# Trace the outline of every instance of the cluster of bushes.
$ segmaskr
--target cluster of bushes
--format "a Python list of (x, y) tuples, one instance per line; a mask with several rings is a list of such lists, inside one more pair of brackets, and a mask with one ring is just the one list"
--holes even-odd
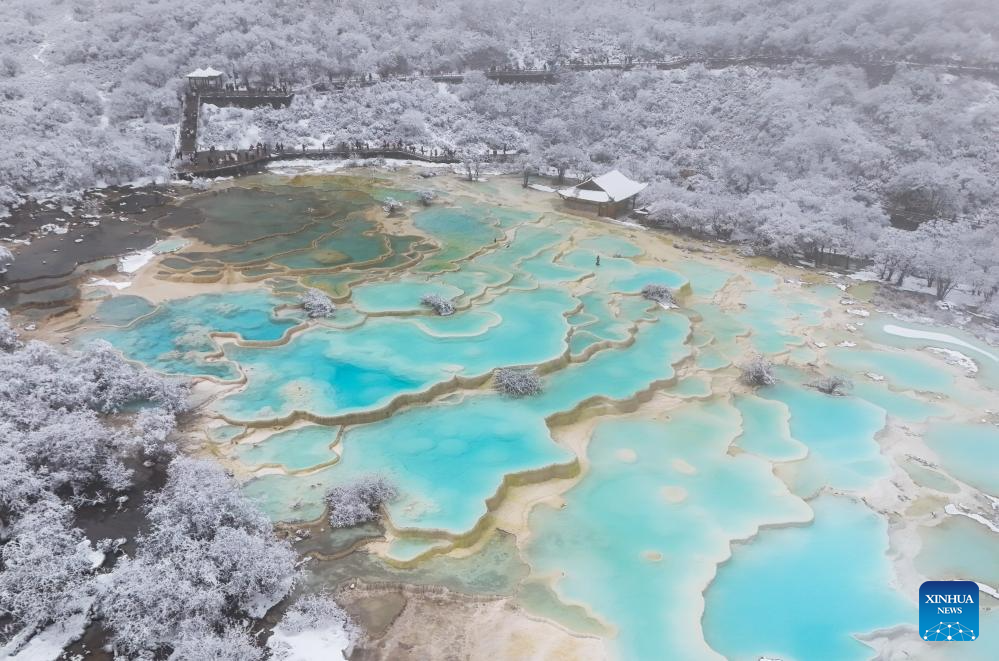
[[(105, 342), (77, 351), (60, 351), (39, 341), (22, 342), (10, 324), (6, 310), (0, 309), (0, 617), (6, 624), (0, 635), (0, 656), (15, 655), (37, 634), (53, 625), (97, 620), (116, 656), (126, 658), (211, 659), (215, 661), (252, 661), (267, 656), (249, 630), (251, 625), (288, 594), (297, 577), (297, 555), (290, 545), (276, 536), (269, 519), (242, 494), (238, 486), (218, 464), (179, 455), (176, 440), (177, 416), (187, 411), (187, 387), (128, 363)], [(85, 514), (95, 509), (122, 537), (114, 539), (92, 538)], [(135, 479), (139, 469), (163, 476), (163, 488), (149, 492)], [(283, 653), (273, 652), (269, 658), (281, 659)]]
[(349, 483), (332, 487), (328, 492), (326, 497), (329, 513), (330, 524), (336, 528), (349, 527), (378, 519), (380, 515), (382, 505), (395, 499), (398, 494), (396, 487), (380, 476), (366, 476)]
[(309, 318), (325, 318), (332, 317), (336, 311), (336, 306), (329, 296), (320, 290), (313, 288), (308, 288), (299, 298), (300, 304), (305, 311)]
[(437, 315), (441, 316), (448, 316), (456, 312), (452, 301), (440, 295), (434, 294), (426, 294), (421, 299), (421, 304), (428, 307), (432, 308)]
[(527, 369), (501, 368), (494, 371), (495, 387), (502, 393), (516, 397), (521, 397), (539, 394), (542, 389), (542, 382), (540, 377), (534, 369)]

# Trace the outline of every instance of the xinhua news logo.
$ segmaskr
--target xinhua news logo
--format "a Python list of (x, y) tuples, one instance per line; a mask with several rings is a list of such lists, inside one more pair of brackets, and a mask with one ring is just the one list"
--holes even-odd
[(919, 625), (921, 636), (925, 641), (937, 642), (974, 641), (979, 637), (979, 589), (977, 583), (970, 581), (928, 581), (921, 584), (919, 596)]

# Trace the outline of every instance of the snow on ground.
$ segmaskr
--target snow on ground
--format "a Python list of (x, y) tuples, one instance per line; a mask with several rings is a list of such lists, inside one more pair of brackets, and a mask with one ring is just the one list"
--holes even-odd
[(977, 583), (980, 591), (990, 595), (991, 596), (996, 599), (999, 599), (999, 591), (986, 584), (978, 582)]
[[(875, 273), (872, 271), (862, 270), (847, 275), (847, 277), (853, 280), (864, 282), (873, 281), (881, 281), (881, 278)], [(839, 278), (839, 274), (826, 273), (830, 275), (834, 275)]]
[(944, 511), (948, 514), (954, 516), (965, 516), (989, 528), (992, 532), (999, 533), (999, 526), (983, 516), (975, 513), (965, 511), (956, 505), (952, 504), (945, 505)]
[(125, 255), (119, 259), (118, 270), (122, 273), (134, 274), (154, 258), (155, 254), (150, 248)]
[(529, 184), (528, 187), (529, 188), (536, 191), (548, 193), (554, 193), (557, 191), (554, 188), (540, 184)]
[[(974, 307), (981, 304), (981, 297), (974, 293), (971, 288), (964, 285), (959, 285), (947, 294), (947, 301), (937, 301), (938, 306), (945, 306), (945, 309), (955, 305), (970, 307)], [(902, 285), (892, 285), (895, 289), (910, 292), (936, 296), (936, 288), (920, 284), (922, 279), (915, 276), (909, 276)], [(874, 271), (862, 270), (846, 275), (850, 279), (863, 282), (884, 282)]]
[(978, 365), (968, 356), (960, 352), (955, 350), (937, 347), (926, 347), (926, 351), (939, 355), (949, 364), (956, 365), (964, 369), (967, 375), (973, 375), (978, 373)]
[(83, 548), (86, 555), (91, 564), (91, 569), (97, 569), (103, 564), (106, 558), (105, 553), (92, 547), (89, 540), (83, 540), (77, 546)]
[(281, 661), (346, 661), (345, 651), (351, 646), (351, 639), (348, 631), (333, 622), (331, 627), (323, 628), (311, 628), (293, 633), (281, 625), (276, 626), (267, 643), (275, 658)]
[[(84, 611), (62, 621), (51, 625), (32, 637), (21, 647), (21, 637), (16, 636), (4, 646), (0, 648), (0, 658), (10, 661), (54, 661), (62, 655), (64, 649), (82, 636), (89, 621), (89, 604)], [(15, 654), (12, 650), (20, 648)]]
[(127, 281), (123, 282), (117, 282), (102, 278), (93, 278), (83, 286), (105, 286), (114, 288), (118, 290), (122, 290), (130, 287), (132, 283)]
[(890, 324), (885, 324), (883, 330), (889, 334), (907, 338), (927, 340), (945, 343), (963, 347), (985, 356), (995, 362), (999, 362), (999, 357), (992, 353), (951, 335), (945, 333), (907, 328)]

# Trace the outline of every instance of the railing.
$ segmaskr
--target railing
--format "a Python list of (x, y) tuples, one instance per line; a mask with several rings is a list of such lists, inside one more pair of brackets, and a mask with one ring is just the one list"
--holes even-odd
[(227, 97), (236, 98), (254, 98), (258, 97), (267, 98), (288, 98), (293, 96), (294, 92), (290, 90), (272, 89), (238, 89), (234, 90), (218, 89), (209, 89), (196, 92), (200, 97), (205, 98)]
[(177, 169), (179, 176), (186, 178), (201, 176), (211, 177), (241, 174), (256, 171), (268, 162), (284, 160), (337, 158), (397, 158), (415, 160), (430, 163), (456, 163), (460, 161), (453, 152), (447, 152), (435, 154), (403, 147), (364, 147), (360, 148), (339, 146), (330, 149), (314, 148), (277, 150), (267, 149), (201, 151), (187, 157)]

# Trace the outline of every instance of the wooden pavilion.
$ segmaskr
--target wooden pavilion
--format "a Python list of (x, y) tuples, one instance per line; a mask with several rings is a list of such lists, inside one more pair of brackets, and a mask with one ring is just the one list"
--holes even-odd
[(648, 184), (632, 180), (617, 170), (613, 170), (598, 177), (592, 177), (572, 187), (558, 190), (559, 195), (569, 207), (605, 217), (616, 218), (634, 209), (638, 194), (648, 186)]

